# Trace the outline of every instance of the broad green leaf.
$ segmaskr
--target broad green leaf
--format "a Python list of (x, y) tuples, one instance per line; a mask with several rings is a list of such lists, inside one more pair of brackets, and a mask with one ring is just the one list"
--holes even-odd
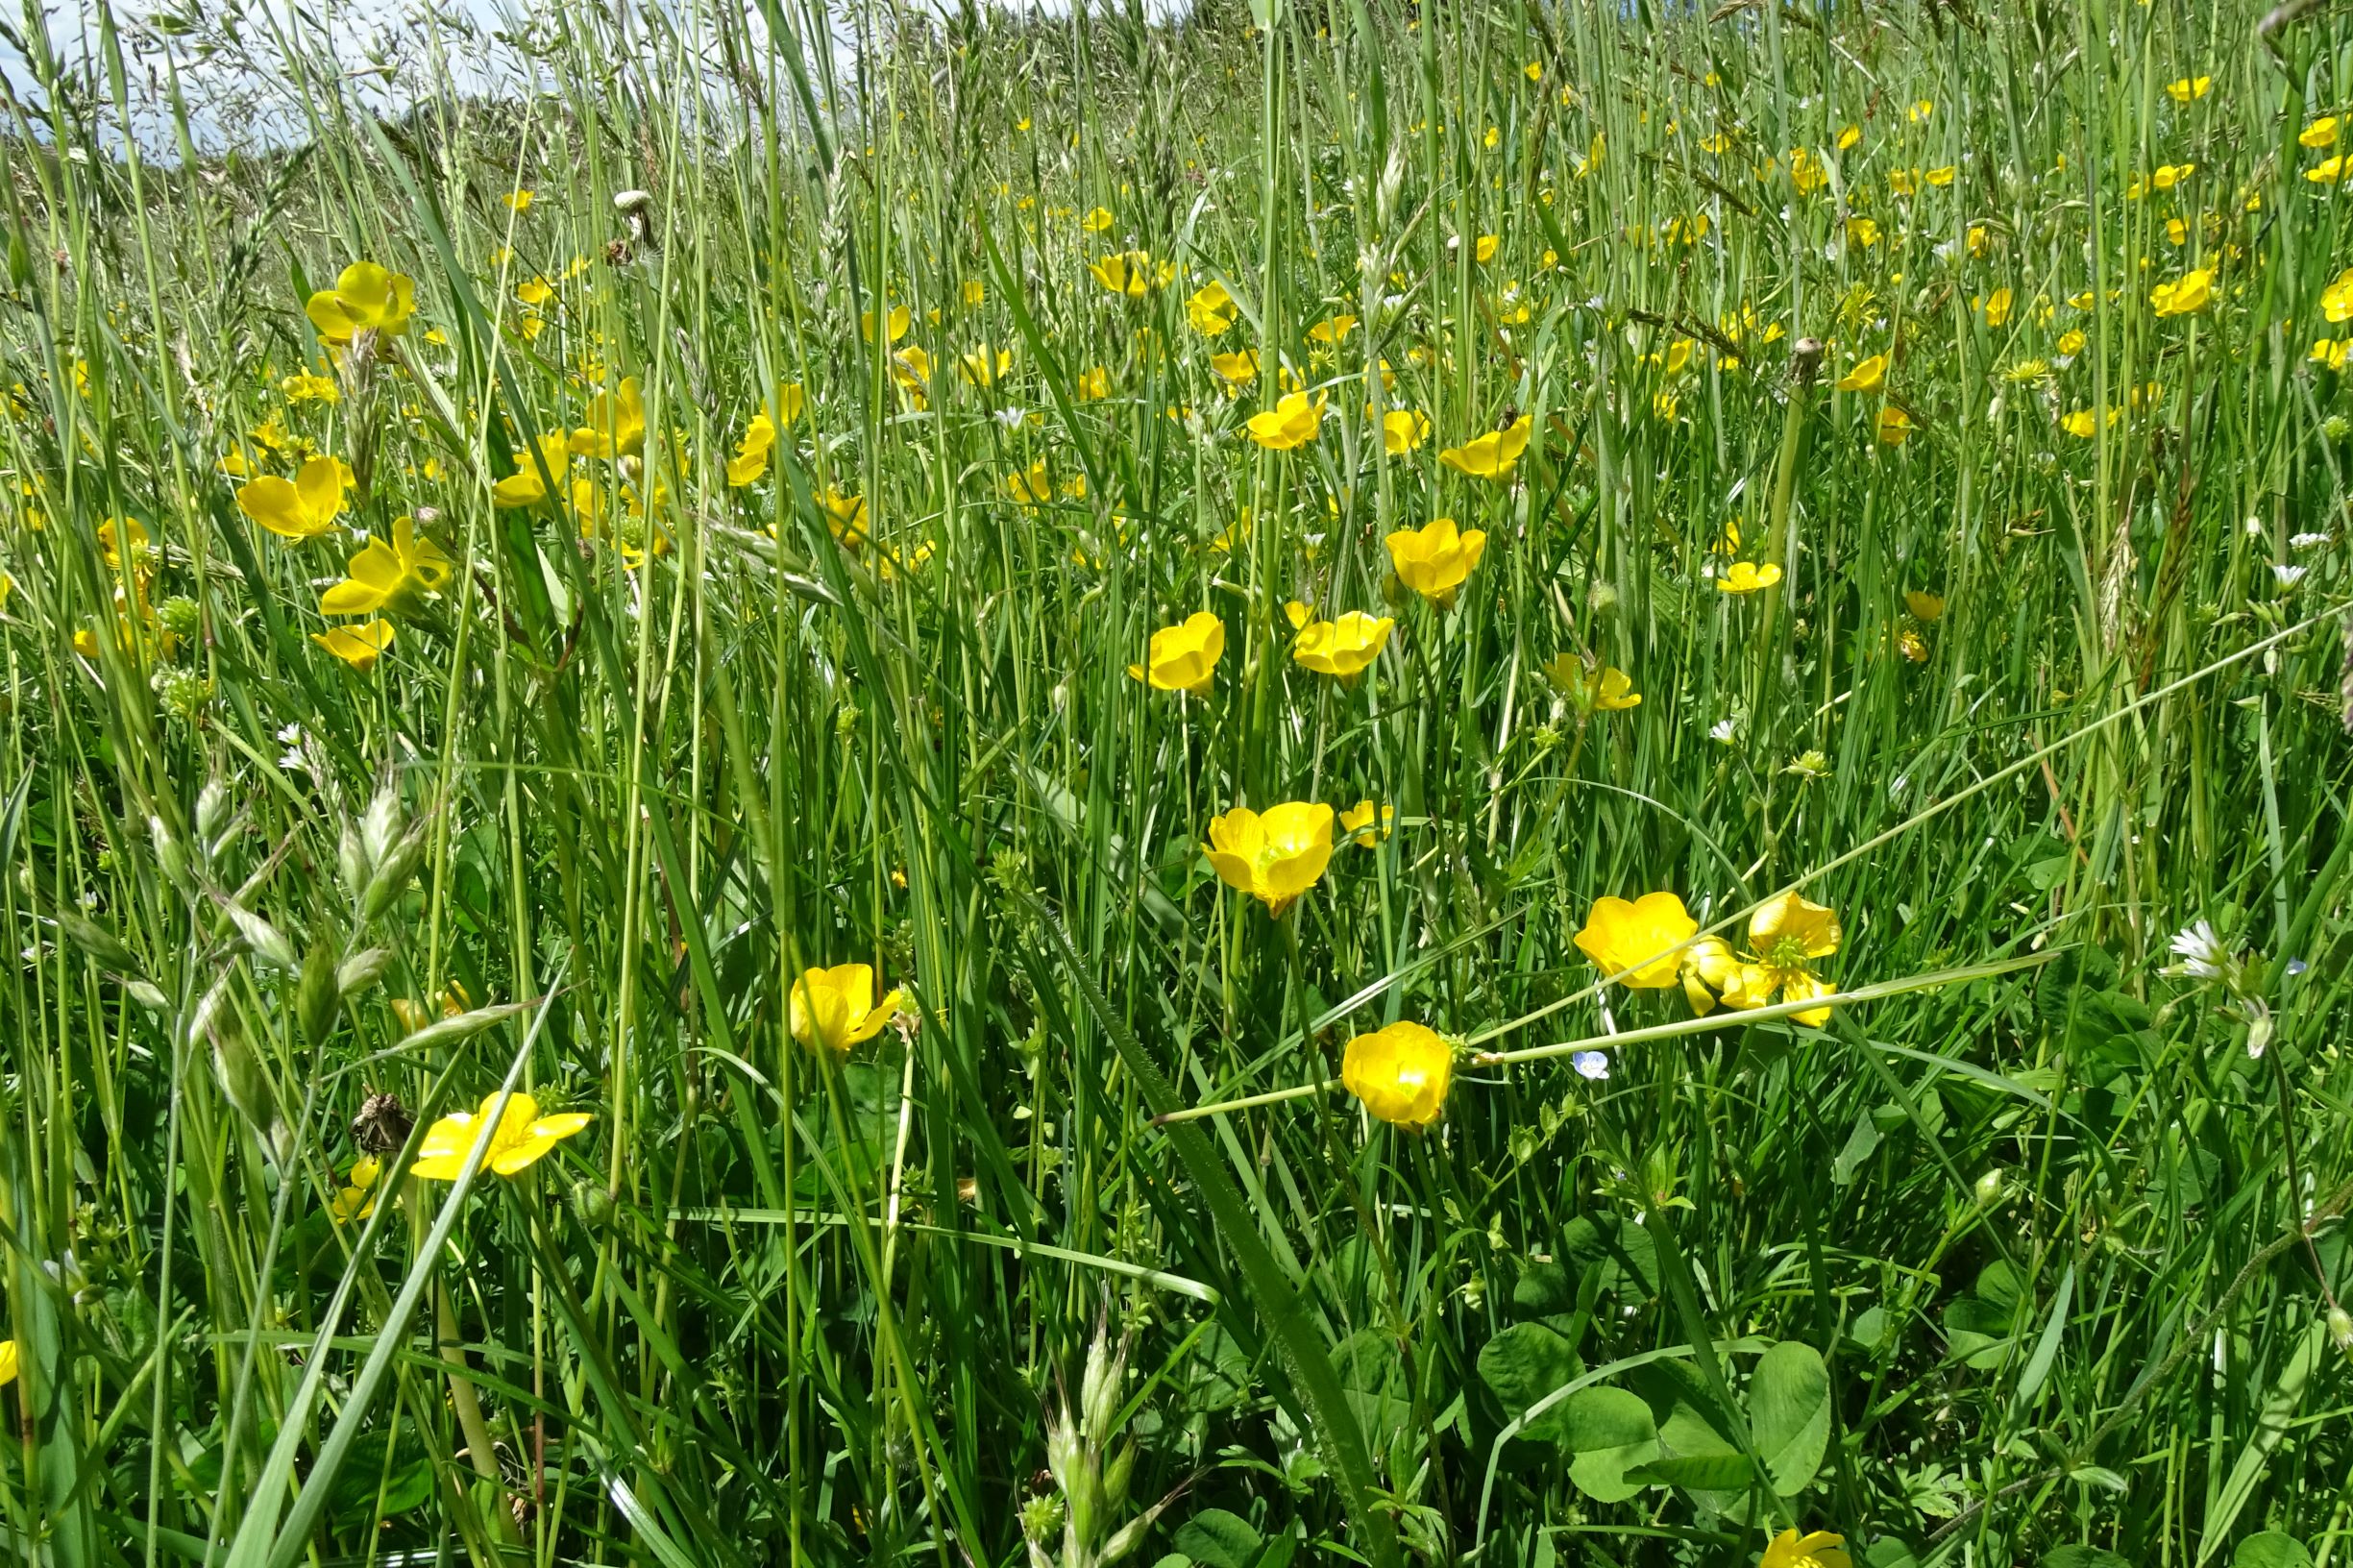
[(1628, 1473), (1655, 1461), (1659, 1456), (1658, 1433), (1648, 1405), (1633, 1393), (1614, 1387), (1600, 1386), (1583, 1389), (1566, 1399), (1555, 1413), (1559, 1439), (1573, 1453), (1569, 1476), (1580, 1490), (1600, 1503), (1621, 1502), (1644, 1489), (1645, 1482), (1629, 1479)]
[(2278, 1531), (2266, 1531), (2245, 1537), (2239, 1542), (2232, 1556), (2232, 1568), (2310, 1568), (2313, 1558), (2304, 1545), (2293, 1536)]
[(1260, 1533), (1248, 1521), (1226, 1509), (1212, 1507), (1195, 1514), (1175, 1531), (1174, 1543), (1178, 1550), (1202, 1568), (1251, 1568), (1263, 1545)]
[[(1516, 1419), (1533, 1404), (1577, 1377), (1580, 1367), (1572, 1346), (1556, 1332), (1543, 1323), (1521, 1323), (1506, 1329), (1480, 1350), (1477, 1363), (1480, 1376), (1509, 1416)], [(1560, 1436), (1562, 1410), (1558, 1408), (1545, 1412), (1522, 1432), (1524, 1436), (1541, 1439)]]
[(1748, 1398), (1752, 1435), (1777, 1492), (1784, 1497), (1796, 1495), (1811, 1482), (1826, 1455), (1830, 1424), (1830, 1390), (1826, 1371), (1819, 1355), (1809, 1345), (1786, 1339), (1773, 1346), (1759, 1360), (1749, 1385)]

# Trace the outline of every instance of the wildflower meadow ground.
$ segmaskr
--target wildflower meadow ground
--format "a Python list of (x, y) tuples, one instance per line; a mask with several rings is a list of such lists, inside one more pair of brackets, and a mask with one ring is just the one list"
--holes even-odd
[(2316, 2), (1257, 0), (1034, 12), (850, 3), (159, 7), (92, 1), (0, 28), (0, 1538), (9, 1560), (69, 1568), (759, 1564), (2326, 1568), (2353, 1531), (2353, 1069), (2344, 1057), (2353, 851), (2353, 21)]

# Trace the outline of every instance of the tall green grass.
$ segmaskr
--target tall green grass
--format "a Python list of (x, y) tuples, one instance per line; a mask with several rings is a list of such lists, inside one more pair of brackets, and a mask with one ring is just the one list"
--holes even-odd
[[(2326, 1567), (2353, 1517), (2344, 1320), (2346, 803), (2345, 397), (2323, 353), (2347, 248), (2316, 122), (2353, 100), (2345, 18), (2324, 8), (2153, 5), (1202, 6), (1182, 18), (791, 7), (548, 8), (520, 28), (276, 12), (139, 21), (100, 7), (71, 54), (28, 11), (4, 139), (0, 904), (17, 961), (0, 983), (0, 1329), (20, 1348), (0, 1474), (8, 1550), (37, 1563), (829, 1563), (1743, 1562), (1784, 1529), (1837, 1531), (1857, 1561)], [(1681, 1034), (1682, 992), (1612, 986), (1572, 942), (1598, 898), (1673, 890), (1709, 925), (1796, 884), (1844, 920), (1827, 983), (1893, 992), (1808, 1027), (1782, 1011)], [(1221, 886), (1202, 849), (1214, 816), (1291, 800), (1395, 809), (1282, 918)], [(451, 562), (364, 672), (321, 647), (320, 592), (404, 517)], [(1349, 1039), (1404, 1018), (1465, 1042), (1437, 1125), (1392, 1129), (1333, 1087)], [(518, 1175), (407, 1176), (430, 1125), (505, 1088), (594, 1121)], [(790, 988), (805, 968), (861, 962), (907, 995), (903, 1018), (840, 1058), (793, 1040)], [(414, 279), (414, 322), (330, 355), (304, 306), (360, 259)], [(321, 538), (265, 532), (238, 487), (334, 454), (359, 481)], [(1487, 543), (1451, 609), (1399, 587), (1384, 536), (1448, 516)], [(1347, 683), (1294, 663), (1289, 603), (1393, 616), (1388, 648)], [(1153, 631), (1207, 609), (1227, 638), (1210, 688), (1182, 698), (1131, 678)], [(628, 377), (652, 432), (632, 463), (532, 455)], [(1287, 364), (1330, 404), (1314, 442), (1276, 453), (1243, 433)], [(739, 441), (782, 385), (806, 395), (757, 481), (728, 482)], [(1436, 459), (1518, 414), (1535, 436), (1505, 482)], [(1178, 270), (1131, 299), (1090, 269), (1131, 249)], [(1531, 1049), (1625, 1033), (1601, 1077)], [(1185, 303), (1214, 279), (1238, 306), (1213, 342)], [(1589, 709), (1585, 670), (1625, 671), (1640, 705)], [(2194, 922), (2212, 922), (2214, 974), (2166, 972)], [(1424, 413), (1429, 442), (1392, 453), (1370, 412)], [(2151, 291), (2205, 268), (2211, 299), (2163, 315)], [(1249, 346), (1260, 376), (1233, 397), (1209, 356)], [(1734, 558), (1784, 573), (1756, 595), (1719, 590)]]

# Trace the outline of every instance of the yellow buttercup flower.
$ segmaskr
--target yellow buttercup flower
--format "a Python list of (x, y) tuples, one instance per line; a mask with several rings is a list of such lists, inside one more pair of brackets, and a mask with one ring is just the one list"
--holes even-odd
[(926, 387), (932, 372), (932, 362), (928, 353), (919, 346), (911, 345), (894, 353), (891, 357), (891, 372), (895, 383), (906, 395), (911, 405), (919, 411), (926, 406)]
[(1609, 895), (1597, 900), (1573, 943), (1594, 962), (1605, 977), (1619, 975), (1619, 983), (1631, 989), (1662, 989), (1676, 985), (1683, 958), (1679, 946), (1693, 937), (1699, 927), (1676, 894), (1662, 891), (1646, 894), (1632, 901)]
[(2305, 172), (2303, 177), (2308, 183), (2332, 184), (2340, 183), (2344, 173), (2346, 159), (2341, 155), (2333, 155)]
[[(1785, 1001), (1802, 1002), (1831, 993), (1832, 988), (1811, 973), (1810, 963), (1837, 952), (1844, 933), (1834, 910), (1806, 900), (1793, 890), (1775, 896), (1752, 915), (1749, 932), (1751, 957), (1738, 959), (1720, 939), (1708, 938), (1692, 945), (1682, 970), (1686, 996), (1696, 1014), (1704, 1015), (1718, 1005), (1743, 1010), (1768, 1004), (1777, 991)], [(1799, 1023), (1817, 1028), (1830, 1017), (1831, 1008), (1822, 1007), (1790, 1015)]]
[(1107, 232), (1115, 222), (1114, 215), (1108, 208), (1099, 206), (1090, 209), (1081, 219), (1080, 227), (1084, 233), (1096, 233)]
[(1129, 674), (1158, 690), (1197, 694), (1208, 690), (1224, 648), (1225, 633), (1222, 621), (1212, 612), (1202, 611), (1176, 625), (1153, 632), (1144, 664), (1129, 666)]
[(1923, 590), (1906, 590), (1903, 596), (1907, 608), (1920, 621), (1932, 623), (1941, 618), (1945, 607), (1945, 600), (1941, 596)]
[(1503, 429), (1487, 431), (1459, 447), (1444, 449), (1439, 460), (1447, 466), (1474, 478), (1506, 479), (1527, 448), (1532, 431), (1532, 420), (1523, 415)]
[(1624, 671), (1610, 666), (1589, 672), (1584, 662), (1572, 652), (1563, 652), (1544, 669), (1549, 678), (1583, 709), (1590, 711), (1626, 711), (1641, 704), (1642, 695), (1632, 689), (1631, 677)]
[(854, 551), (866, 534), (867, 505), (863, 496), (845, 494), (829, 484), (820, 501), (827, 516), (829, 529), (837, 541)]
[(1344, 1049), (1341, 1078), (1345, 1087), (1375, 1118), (1411, 1131), (1434, 1124), (1443, 1108), (1452, 1078), (1453, 1049), (1441, 1037), (1422, 1024), (1401, 1019), (1378, 1031), (1353, 1037)]
[(2353, 268), (2349, 268), (2340, 274), (2336, 280), (2324, 288), (2320, 299), (2324, 316), (2330, 323), (2342, 323), (2353, 318)]
[(143, 565), (148, 551), (149, 535), (142, 523), (135, 518), (110, 518), (101, 522), (96, 530), (105, 563), (110, 570), (121, 570), (126, 556), (135, 565)]
[(332, 344), (348, 344), (360, 332), (373, 331), (395, 337), (405, 332), (414, 309), (414, 280), (404, 274), (395, 274), (373, 262), (358, 261), (344, 268), (332, 288), (314, 293), (306, 305), (306, 312), (322, 339)]
[(566, 478), (576, 439), (556, 430), (542, 435), (538, 441), (538, 454), (544, 460), (546, 475), (527, 446), (517, 454), (517, 472), (494, 482), (492, 493), (493, 507), (510, 509), (537, 504), (548, 497), (550, 477), (559, 485)]
[(2297, 139), (2300, 145), (2309, 149), (2318, 149), (2333, 146), (2339, 138), (2340, 121), (2336, 115), (2325, 115), (2313, 120), (2299, 134)]
[(1491, 262), (1501, 247), (1499, 236), (1492, 234), (1483, 234), (1477, 237), (1474, 248), (1474, 260), (1483, 265)]
[[(910, 308), (905, 304), (890, 307), (885, 319), (888, 343), (895, 344), (904, 337), (911, 326), (912, 317)], [(874, 314), (870, 310), (861, 313), (860, 317), (862, 336), (870, 341), (874, 334)]]
[(2213, 78), (2209, 75), (2198, 75), (2176, 80), (2167, 85), (2166, 91), (2176, 103), (2187, 103), (2204, 97), (2211, 88)]
[(1077, 402), (1091, 402), (1106, 400), (1111, 396), (1112, 384), (1108, 370), (1101, 365), (1080, 372), (1074, 382), (1074, 395)]
[(1258, 374), (1259, 356), (1256, 350), (1245, 348), (1240, 350), (1213, 354), (1210, 358), (1211, 368), (1227, 385), (1230, 396), (1233, 389), (1253, 380)]
[(1315, 440), (1320, 432), (1320, 425), (1328, 401), (1319, 396), (1312, 401), (1303, 392), (1294, 391), (1284, 395), (1273, 409), (1251, 415), (1247, 423), (1248, 433), (1261, 447), (1276, 451), (1291, 451)]
[(475, 1113), (457, 1113), (442, 1117), (426, 1133), (417, 1161), (410, 1167), (412, 1175), (434, 1180), (456, 1180), (485, 1124), (496, 1115), (480, 1168), (512, 1178), (544, 1157), (558, 1142), (582, 1131), (594, 1118), (586, 1114), (569, 1113), (541, 1117), (535, 1097), (521, 1090), (507, 1095), (502, 1109), (498, 1090), (486, 1095)]
[(861, 962), (828, 968), (809, 968), (794, 985), (790, 1004), (790, 1029), (795, 1039), (809, 1049), (821, 1049), (845, 1057), (854, 1046), (875, 1036), (900, 1013), (904, 998), (902, 990), (893, 988), (877, 1002), (873, 1000), (875, 979), (872, 968)]
[(1385, 644), (1395, 624), (1391, 617), (1374, 617), (1362, 611), (1349, 611), (1334, 621), (1311, 621), (1300, 627), (1293, 649), (1294, 660), (1311, 671), (1341, 677), (1355, 677), (1372, 663)]
[(1309, 341), (1327, 346), (1336, 346), (1358, 322), (1357, 316), (1342, 313), (1314, 324), (1304, 334)]
[(1140, 249), (1107, 256), (1090, 265), (1090, 272), (1101, 285), (1114, 294), (1132, 299), (1141, 298), (1153, 288), (1164, 286), (1174, 279), (1176, 269), (1171, 262), (1155, 262), (1148, 252)]
[(338, 458), (321, 455), (306, 462), (291, 480), (274, 476), (262, 476), (238, 487), (235, 498), (239, 508), (267, 530), (288, 539), (301, 540), (318, 536), (333, 528), (344, 507), (345, 491), (355, 480), (351, 470)]
[(1004, 482), (1008, 496), (1025, 510), (1032, 510), (1053, 499), (1054, 487), (1044, 460), (1041, 457), (1026, 470), (1008, 476)]
[(4, 1386), (15, 1380), (19, 1369), (20, 1354), (18, 1342), (12, 1338), (0, 1341), (0, 1386)]
[(2166, 317), (2194, 313), (2204, 308), (2212, 295), (2213, 273), (2211, 269), (2195, 269), (2173, 282), (2157, 284), (2151, 291), (2150, 304), (2156, 315)]
[(1432, 425), (1427, 416), (1415, 410), (1398, 409), (1385, 413), (1382, 418), (1384, 447), (1389, 455), (1403, 455), (1412, 453), (1428, 440), (1432, 431)]
[(1813, 1531), (1802, 1534), (1795, 1528), (1782, 1531), (1767, 1547), (1761, 1556), (1759, 1568), (1851, 1568), (1850, 1556), (1843, 1549), (1843, 1536), (1827, 1531)]
[(380, 536), (373, 538), (348, 562), (346, 579), (328, 588), (320, 600), (320, 613), (332, 616), (372, 615), (383, 610), (397, 615), (413, 611), (426, 594), (438, 591), (451, 576), (452, 562), (431, 539), (416, 535), (414, 519), (404, 516), (397, 520), (389, 544)]
[(1241, 806), (1211, 820), (1205, 854), (1225, 884), (1266, 904), (1270, 916), (1279, 917), (1321, 877), (1332, 856), (1335, 812), (1327, 803), (1291, 801), (1275, 806), (1262, 815)]
[(1341, 830), (1350, 835), (1360, 846), (1370, 848), (1386, 840), (1394, 830), (1395, 806), (1387, 804), (1378, 805), (1369, 798), (1339, 814), (1338, 821)]
[(1751, 561), (1735, 561), (1716, 580), (1720, 592), (1732, 595), (1746, 595), (1773, 587), (1782, 579), (1782, 570), (1777, 564), (1768, 563), (1761, 566)]
[(333, 1224), (340, 1226), (368, 1217), (375, 1209), (375, 1188), (380, 1173), (380, 1162), (374, 1156), (362, 1156), (352, 1166), (349, 1185), (335, 1191), (330, 1204), (330, 1213)]
[(1878, 411), (1875, 421), (1875, 432), (1877, 440), (1884, 445), (1900, 446), (1907, 440), (1914, 428), (1911, 418), (1902, 408), (1885, 405)]
[(1397, 577), (1406, 586), (1440, 607), (1451, 607), (1457, 591), (1481, 559), (1486, 535), (1483, 530), (1460, 531), (1452, 518), (1440, 518), (1419, 529), (1402, 529), (1389, 533), (1385, 540)]
[(769, 465), (776, 435), (775, 426), (766, 412), (755, 414), (725, 467), (729, 487), (740, 488), (749, 485), (764, 476)]
[(1988, 328), (1998, 328), (2007, 324), (2012, 312), (2014, 296), (2012, 288), (2005, 286), (1996, 290), (1986, 300), (1982, 307), (1983, 318)]
[(1233, 326), (1238, 314), (1238, 305), (1222, 282), (1213, 280), (1187, 299), (1187, 319), (1194, 331), (1207, 337), (1216, 337)]
[(395, 627), (391, 622), (380, 619), (355, 626), (331, 628), (325, 633), (311, 633), (311, 640), (331, 654), (361, 672), (369, 671), (394, 639)]
[(958, 362), (959, 375), (969, 384), (985, 388), (992, 386), (1011, 371), (1013, 360), (1011, 350), (993, 351), (992, 346), (985, 342), (960, 355)]

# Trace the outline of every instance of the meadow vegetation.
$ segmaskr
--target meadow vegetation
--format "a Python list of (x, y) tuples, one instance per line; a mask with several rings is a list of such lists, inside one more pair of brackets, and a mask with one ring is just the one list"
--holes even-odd
[(69, 47), (28, 7), (1, 103), (0, 836), (0, 1532), (12, 1561), (85, 1565), (1106, 1563), (2326, 1568), (2353, 1527), (2347, 1237), (2348, 635), (2353, 36), (2338, 7), (1872, 0), (1831, 5), (1209, 0), (1184, 14), (589, 4), (488, 22), (427, 10), (380, 32), (302, 9), (86, 13)]

